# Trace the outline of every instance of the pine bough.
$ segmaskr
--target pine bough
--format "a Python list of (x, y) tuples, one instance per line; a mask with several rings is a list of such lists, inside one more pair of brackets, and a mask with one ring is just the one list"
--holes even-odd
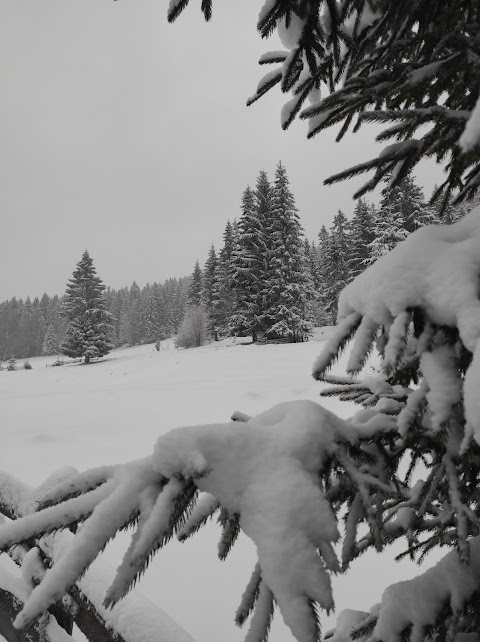
[[(330, 575), (347, 571), (352, 561), (369, 548), (380, 549), (402, 537), (407, 544), (403, 554), (421, 560), (433, 547), (446, 546), (452, 550), (439, 564), (415, 579), (388, 587), (378, 607), (370, 613), (351, 611), (340, 614), (337, 629), (330, 635), (335, 642), (359, 639), (365, 642), (433, 639), (443, 640), (480, 630), (480, 510), (478, 490), (480, 427), (480, 207), (462, 220), (450, 226), (430, 226), (418, 230), (347, 286), (339, 300), (339, 324), (314, 365), (314, 378), (334, 385), (323, 390), (322, 395), (336, 394), (361, 406), (359, 412), (346, 422), (310, 400), (282, 403), (253, 418), (238, 412), (229, 423), (178, 428), (159, 438), (151, 456), (125, 465), (98, 468), (71, 476), (44, 493), (35, 513), (0, 527), (0, 546), (3, 550), (54, 531), (81, 524), (73, 539), (31, 593), (14, 625), (27, 626), (54, 604), (85, 571), (110, 539), (121, 529), (134, 529), (130, 545), (104, 598), (107, 608), (117, 603), (133, 588), (154, 554), (175, 535), (184, 541), (216, 514), (222, 530), (218, 552), (224, 560), (241, 530), (256, 544), (258, 560), (235, 617), (240, 626), (251, 616), (247, 642), (266, 641), (275, 606), (299, 642), (315, 642), (320, 639), (319, 608), (329, 611), (334, 607)], [(347, 377), (337, 378), (326, 372), (352, 338)], [(381, 355), (380, 375), (356, 379), (373, 349)], [(422, 463), (427, 479), (412, 481), (414, 469)]]
[[(376, 122), (386, 126), (376, 140), (389, 143), (378, 156), (328, 178), (326, 185), (373, 170), (373, 176), (355, 193), (356, 198), (375, 188), (383, 179), (390, 177), (394, 186), (404, 179), (422, 159), (430, 157), (445, 165), (447, 179), (436, 190), (434, 198), (442, 197), (443, 206), (455, 195), (457, 201), (474, 196), (480, 184), (480, 91), (478, 34), (480, 27), (480, 10), (477, 0), (454, 0), (402, 2), (395, 0), (265, 0), (258, 16), (257, 29), (263, 39), (277, 33), (284, 49), (271, 51), (261, 56), (259, 64), (276, 64), (275, 68), (263, 76), (247, 104), (253, 104), (274, 87), (290, 95), (281, 112), (281, 127), (286, 130), (297, 117), (308, 121), (308, 137), (312, 137), (329, 127), (339, 125), (338, 142), (351, 127), (355, 133), (366, 122)], [(188, 5), (190, 0), (170, 0), (168, 18), (172, 23)], [(212, 16), (212, 1), (203, 0), (201, 7), (207, 21)]]

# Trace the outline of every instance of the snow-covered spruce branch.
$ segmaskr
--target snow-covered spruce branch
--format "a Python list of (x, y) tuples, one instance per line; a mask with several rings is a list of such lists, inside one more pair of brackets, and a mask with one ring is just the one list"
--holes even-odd
[[(308, 137), (336, 124), (340, 124), (339, 141), (351, 127), (355, 133), (363, 122), (401, 123), (382, 132), (378, 139), (394, 139), (403, 149), (402, 160), (390, 162), (380, 156), (330, 179), (326, 182), (340, 180), (363, 171), (375, 170), (373, 175), (357, 193), (357, 197), (374, 188), (391, 172), (396, 172), (393, 181), (397, 184), (425, 157), (434, 156), (438, 162), (446, 165), (447, 179), (436, 191), (445, 206), (453, 193), (458, 200), (473, 197), (480, 183), (479, 145), (480, 137), (480, 85), (477, 72), (480, 59), (477, 40), (480, 21), (475, 0), (436, 2), (418, 0), (413, 8), (407, 3), (382, 3), (371, 0), (264, 0), (258, 14), (257, 29), (263, 39), (277, 33), (284, 50), (267, 52), (260, 59), (259, 64), (281, 63), (279, 68), (261, 80), (254, 95), (248, 100), (249, 105), (278, 85), (282, 92), (292, 94), (282, 109), (281, 124), (285, 129), (298, 117), (309, 120)], [(168, 20), (173, 22), (189, 4), (189, 0), (169, 0)], [(212, 0), (203, 0), (201, 7), (207, 21), (212, 15)], [(311, 106), (302, 108), (307, 99)]]
[[(256, 543), (263, 587), (247, 638), (253, 640), (262, 626), (269, 627), (272, 599), (277, 603), (284, 618), (298, 640), (307, 642), (318, 638), (317, 603), (327, 610), (333, 607), (329, 573), (341, 570), (333, 546), (339, 535), (335, 513), (347, 500), (336, 501), (335, 511), (318, 484), (318, 474), (325, 470), (325, 486), (340, 472), (346, 472), (353, 493), (360, 493), (364, 506), (361, 519), (368, 521), (374, 504), (380, 496), (395, 494), (396, 489), (380, 471), (386, 469), (371, 452), (362, 453), (360, 442), (366, 439), (370, 443), (379, 429), (378, 416), (361, 424), (348, 423), (309, 400), (279, 405), (249, 421), (175, 429), (158, 440), (153, 456), (130, 464), (73, 475), (45, 493), (41, 504), (47, 507), (3, 527), (0, 533), (0, 547), (7, 548), (17, 542), (41, 536), (46, 532), (83, 522), (64, 555), (58, 559), (33, 592), (16, 622), (18, 626), (27, 625), (64, 594), (83, 573), (114, 534), (129, 524), (136, 527), (131, 544), (105, 597), (105, 603), (111, 606), (127, 593), (145, 569), (152, 555), (176, 533), (182, 540), (193, 532), (219, 508), (223, 532), (219, 547), (219, 556), (224, 559), (241, 529)], [(385, 415), (382, 430), (388, 432), (395, 428), (391, 418)], [(198, 490), (203, 491), (202, 502), (194, 507)]]
[[(468, 549), (469, 564), (463, 564), (455, 551), (450, 552), (433, 567), (417, 577), (394, 584), (387, 588), (382, 597), (381, 602), (373, 607), (371, 613), (349, 610), (341, 612), (336, 629), (331, 631), (326, 638), (332, 640), (359, 640), (363, 642), (395, 641), (402, 639), (420, 642), (426, 639), (437, 640), (476, 640), (479, 628), (478, 605), (479, 607), (478, 588), (480, 581), (480, 539), (476, 537), (469, 540)], [(463, 638), (459, 638), (461, 633), (470, 634)]]
[[(460, 633), (478, 633), (480, 623), (477, 616), (480, 575), (477, 557), (480, 507), (478, 492), (478, 477), (480, 473), (480, 409), (478, 398), (480, 375), (480, 306), (478, 285), (480, 280), (480, 211), (478, 207), (460, 223), (444, 229), (434, 225), (417, 232), (365, 272), (342, 292), (339, 304), (339, 329), (315, 365), (314, 376), (335, 384), (335, 378), (325, 372), (332, 362), (330, 355), (347, 340), (353, 338), (352, 359), (362, 362), (376, 341), (383, 336), (380, 351), (382, 356), (379, 394), (366, 397), (378, 383), (374, 377), (357, 382), (344, 379), (324, 392), (353, 400), (369, 407), (357, 414), (362, 417), (381, 408), (399, 385), (406, 400), (397, 417), (398, 430), (391, 445), (385, 445), (391, 461), (409, 456), (410, 462), (401, 488), (403, 493), (379, 506), (382, 533), (386, 543), (406, 536), (408, 547), (402, 555), (419, 556), (420, 560), (435, 546), (454, 548), (435, 568), (416, 579), (389, 587), (383, 597), (379, 612), (367, 613), (349, 612), (339, 619), (338, 631), (332, 633), (333, 639), (343, 640), (342, 634), (367, 642), (403, 639), (417, 641), (430, 634), (434, 640)], [(374, 545), (375, 537), (372, 532), (356, 542), (356, 521), (363, 502), (358, 495), (346, 517), (347, 560)], [(419, 462), (430, 470), (426, 479), (409, 488), (412, 471)], [(349, 320), (354, 318), (356, 329), (352, 334)], [(404, 385), (419, 384), (413, 391)], [(356, 364), (349, 363), (350, 370), (356, 372)]]
[[(33, 626), (28, 627), (27, 639), (55, 642), (64, 642), (71, 639), (69, 634), (74, 620), (82, 631), (91, 640), (126, 642), (120, 635), (115, 636), (111, 633), (89, 599), (76, 586), (72, 586), (59, 603), (50, 607), (49, 611), (36, 621)], [(11, 622), (3, 621), (1, 629), (3, 633), (12, 631), (13, 620), (17, 617), (33, 588), (41, 582), (49, 565), (53, 563), (51, 554), (52, 538), (43, 538), (35, 543), (31, 540), (22, 544), (18, 544), (8, 550), (9, 556), (21, 570), (21, 577), (12, 574), (3, 564), (0, 583), (2, 590), (2, 605), (0, 609), (9, 614)], [(57, 485), (63, 477), (70, 477), (76, 471), (71, 468), (64, 468), (55, 473), (36, 491), (9, 474), (0, 471), (0, 513), (15, 521), (35, 509), (37, 492), (44, 493), (53, 485)]]
[[(176, 641), (192, 642), (191, 638), (146, 598), (129, 599), (118, 608), (108, 612), (98, 603), (96, 595), (99, 588), (105, 584), (112, 570), (103, 562), (77, 583), (71, 585), (60, 601), (49, 608), (49, 612), (37, 620), (34, 626), (28, 626), (28, 634), (33, 639), (37, 630), (42, 640), (53, 642), (66, 642), (73, 621), (89, 640), (107, 642), (137, 642), (140, 636), (142, 640), (156, 640), (158, 635), (170, 630)], [(0, 584), (15, 595), (16, 617), (35, 586), (41, 583), (48, 568), (52, 566), (72, 540), (73, 534), (67, 530), (15, 545), (7, 551), (11, 559), (20, 567), (22, 578), (12, 577), (8, 570), (2, 567)], [(33, 489), (5, 472), (0, 473), (0, 498), (1, 512), (13, 520), (24, 518), (40, 503), (40, 498), (50, 506), (63, 495), (68, 499), (72, 497), (72, 487), (77, 486), (85, 491), (95, 486), (94, 482), (102, 469), (95, 469), (89, 479), (78, 480), (78, 475), (74, 468), (64, 468), (57, 471), (38, 488)], [(134, 626), (132, 622), (137, 622), (141, 613), (141, 622)]]

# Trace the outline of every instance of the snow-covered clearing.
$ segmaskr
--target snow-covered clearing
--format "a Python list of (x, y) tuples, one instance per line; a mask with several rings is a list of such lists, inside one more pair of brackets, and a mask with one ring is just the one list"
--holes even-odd
[[(2, 450), (0, 454), (0, 469), (14, 474), (26, 483), (37, 486), (56, 469), (70, 464), (81, 470), (104, 464), (125, 462), (151, 454), (157, 437), (178, 426), (227, 421), (235, 410), (255, 415), (282, 401), (310, 398), (345, 418), (357, 408), (334, 398), (319, 399), (320, 384), (311, 377), (311, 368), (330, 329), (319, 330), (309, 343), (285, 345), (242, 345), (229, 340), (190, 350), (175, 350), (171, 342), (164, 342), (159, 353), (151, 345), (113, 351), (108, 358), (92, 364), (46, 368), (55, 358), (31, 358), (32, 371), (0, 372), (0, 424), (2, 428)], [(233, 616), (255, 562), (254, 546), (243, 536), (225, 563), (217, 560), (217, 543), (221, 530), (213, 522), (186, 543), (171, 542), (156, 556), (136, 591), (142, 591), (200, 642), (243, 639), (245, 632), (234, 627)], [(386, 585), (414, 574), (411, 563), (385, 563), (394, 556), (388, 553), (380, 558), (374, 554), (363, 556), (349, 573), (335, 581), (334, 593), (338, 610), (348, 607), (366, 610), (379, 599)], [(119, 561), (127, 540), (120, 536), (107, 550), (105, 556), (112, 564)], [(276, 642), (289, 642), (294, 638), (276, 616), (271, 638)], [(347, 362), (343, 358), (334, 371), (341, 372)]]

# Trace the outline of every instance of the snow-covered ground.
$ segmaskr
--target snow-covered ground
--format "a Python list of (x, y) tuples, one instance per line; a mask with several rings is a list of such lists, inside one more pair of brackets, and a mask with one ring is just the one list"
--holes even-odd
[[(32, 371), (19, 369), (15, 372), (0, 372), (0, 422), (2, 438), (0, 469), (14, 474), (27, 483), (37, 486), (56, 469), (70, 464), (81, 470), (98, 465), (123, 462), (150, 454), (158, 436), (177, 426), (227, 421), (235, 409), (254, 416), (278, 402), (299, 399), (319, 400), (320, 385), (311, 376), (312, 365), (330, 329), (318, 329), (309, 343), (273, 345), (245, 345), (228, 340), (189, 350), (176, 350), (171, 341), (164, 342), (159, 352), (151, 345), (115, 350), (107, 358), (87, 366), (76, 364), (46, 368), (56, 357), (31, 358)], [(246, 634), (234, 626), (233, 616), (256, 560), (253, 545), (243, 536), (224, 563), (216, 558), (216, 543), (221, 530), (213, 522), (184, 544), (172, 541), (154, 559), (138, 588), (182, 626), (199, 642), (238, 641)], [(338, 610), (348, 607), (367, 610), (378, 599), (387, 583), (412, 576), (412, 564), (406, 561), (399, 565), (389, 562), (393, 555), (376, 556), (364, 555), (350, 573), (335, 581), (335, 597)], [(356, 409), (353, 405), (330, 398), (320, 400), (324, 406), (342, 416), (348, 416)], [(112, 563), (119, 560), (127, 540), (122, 535), (110, 545), (104, 556)], [(292, 637), (277, 615), (271, 635), (273, 642), (291, 642)], [(342, 372), (343, 358), (334, 370)]]

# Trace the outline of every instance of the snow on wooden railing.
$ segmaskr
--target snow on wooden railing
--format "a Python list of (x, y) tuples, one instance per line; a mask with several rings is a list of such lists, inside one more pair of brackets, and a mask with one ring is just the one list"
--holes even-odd
[[(33, 626), (24, 631), (17, 630), (12, 624), (34, 586), (39, 583), (45, 572), (60, 556), (74, 534), (67, 530), (11, 548), (8, 552), (9, 558), (0, 554), (0, 634), (9, 642), (72, 642), (73, 622), (90, 642), (159, 642), (194, 642), (193, 638), (158, 607), (137, 591), (128, 595), (112, 609), (106, 609), (102, 602), (112, 574), (112, 569), (102, 559), (89, 569), (83, 578), (71, 587), (61, 601)], [(6, 518), (13, 520), (33, 512), (38, 494), (75, 472), (72, 468), (59, 470), (38, 489), (34, 489), (7, 473), (0, 471), (0, 523)]]

